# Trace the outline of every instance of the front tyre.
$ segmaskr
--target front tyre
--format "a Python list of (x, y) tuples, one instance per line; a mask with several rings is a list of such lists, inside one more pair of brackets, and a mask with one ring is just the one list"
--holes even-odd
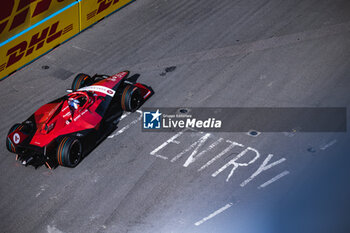
[(93, 84), (93, 80), (89, 75), (82, 73), (81, 73), (77, 75), (73, 81), (72, 86), (72, 88), (71, 88), (73, 92), (78, 90), (80, 88)]
[(78, 165), (82, 158), (82, 145), (79, 139), (67, 136), (62, 139), (59, 144), (57, 150), (57, 160), (59, 164), (59, 165), (67, 167), (74, 167)]
[(16, 151), (15, 147), (12, 142), (8, 139), (8, 135), (15, 131), (19, 126), (20, 128), (20, 124), (16, 124), (12, 126), (9, 131), (6, 138), (6, 147), (8, 151), (12, 153), (16, 153)]
[(134, 112), (140, 107), (141, 103), (141, 97), (139, 88), (135, 86), (131, 85), (126, 85), (122, 93), (121, 100), (121, 107), (124, 111), (133, 112)]

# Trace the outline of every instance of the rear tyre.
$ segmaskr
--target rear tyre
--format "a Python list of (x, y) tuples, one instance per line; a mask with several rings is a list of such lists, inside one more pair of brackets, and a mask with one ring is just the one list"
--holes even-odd
[(8, 151), (12, 153), (16, 153), (16, 151), (15, 147), (12, 142), (8, 139), (8, 135), (15, 131), (17, 128), (21, 126), (20, 124), (16, 124), (12, 126), (9, 131), (6, 138), (6, 147)]
[(122, 93), (121, 102), (121, 107), (124, 111), (133, 112), (134, 112), (140, 107), (141, 103), (141, 97), (139, 88), (132, 85), (126, 85)]
[(57, 160), (59, 164), (59, 165), (67, 167), (74, 167), (78, 165), (82, 158), (82, 147), (81, 143), (78, 138), (68, 137), (64, 137), (59, 144), (57, 150)]
[(73, 81), (71, 90), (76, 91), (80, 88), (93, 84), (93, 80), (89, 75), (82, 73), (81, 73), (77, 75)]

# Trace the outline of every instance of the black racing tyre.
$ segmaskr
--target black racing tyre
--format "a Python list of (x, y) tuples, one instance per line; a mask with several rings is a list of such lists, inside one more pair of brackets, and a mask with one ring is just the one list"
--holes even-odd
[(93, 80), (89, 75), (82, 73), (81, 73), (77, 75), (74, 80), (73, 80), (71, 89), (74, 91), (76, 91), (80, 88), (93, 84)]
[(35, 124), (34, 122), (27, 120), (29, 121), (26, 121), (22, 123), (23, 127), (22, 126), (21, 132), (26, 133), (24, 134), (29, 134), (34, 132)]
[(62, 138), (57, 148), (57, 160), (59, 165), (67, 167), (74, 167), (78, 165), (82, 158), (82, 145), (79, 139), (71, 137), (65, 136), (67, 137)]
[(9, 152), (16, 153), (16, 149), (12, 142), (8, 139), (8, 135), (12, 133), (14, 131), (19, 127), (22, 125), (20, 124), (16, 124), (12, 126), (9, 131), (6, 138), (6, 147)]
[(133, 112), (134, 112), (140, 107), (141, 103), (141, 97), (140, 92), (138, 87), (131, 85), (126, 85), (122, 93), (121, 102), (121, 107), (124, 111)]
[(91, 79), (93, 79), (93, 83), (96, 83), (109, 77), (110, 76), (104, 75), (100, 75), (102, 76), (96, 76)]

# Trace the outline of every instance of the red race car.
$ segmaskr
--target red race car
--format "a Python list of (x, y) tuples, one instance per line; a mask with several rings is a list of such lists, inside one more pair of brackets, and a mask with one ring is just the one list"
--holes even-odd
[(89, 151), (96, 147), (98, 143), (104, 139), (117, 128), (117, 125), (124, 111), (133, 112), (137, 110), (142, 104), (154, 94), (152, 88), (146, 85), (136, 82), (140, 75), (136, 74), (128, 78), (130, 71), (123, 71), (112, 76), (104, 75), (95, 75), (91, 77), (85, 74), (78, 74), (73, 81), (71, 90), (66, 90), (70, 93), (47, 104), (41, 107), (23, 123), (12, 126), (6, 138), (6, 147), (11, 152), (17, 154), (16, 159), (19, 159), (25, 165), (32, 165), (36, 168), (44, 164), (49, 168), (53, 168), (59, 165), (69, 167), (75, 167)]

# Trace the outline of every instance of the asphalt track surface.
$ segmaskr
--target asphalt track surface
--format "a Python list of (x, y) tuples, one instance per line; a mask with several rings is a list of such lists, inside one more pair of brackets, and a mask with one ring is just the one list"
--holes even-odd
[[(211, 133), (198, 152), (202, 151), (218, 139), (222, 138), (219, 144), (185, 167), (193, 148), (174, 161), (174, 157), (200, 139), (204, 134), (199, 132), (185, 133), (158, 151), (153, 152), (176, 133), (141, 133), (140, 113), (134, 113), (124, 118), (113, 135), (102, 143), (74, 169), (60, 167), (56, 169), (22, 167), (5, 148), (5, 137), (10, 126), (25, 119), (40, 106), (64, 94), (78, 72), (113, 74), (126, 69), (141, 74), (140, 81), (152, 86), (156, 93), (144, 106), (149, 107), (350, 107), (350, 2), (345, 0), (336, 1), (304, 0), (295, 1), (251, 0), (238, 1), (224, 0), (201, 1), (191, 0), (145, 0), (135, 2), (92, 27), (4, 80), (0, 84), (1, 133), (0, 162), (0, 232), (47, 232), (51, 233), (86, 232), (244, 232), (349, 232), (350, 226), (348, 219), (350, 205), (349, 170), (349, 133), (263, 133), (254, 138), (244, 133)], [(259, 152), (260, 158), (247, 166), (238, 167), (229, 178), (232, 166), (220, 171), (223, 166), (249, 146)], [(277, 165), (257, 175), (249, 183), (243, 184), (260, 166), (270, 153), (274, 155), (269, 162), (280, 161)], [(199, 169), (229, 146), (227, 140), (240, 144), (203, 169)], [(239, 163), (250, 162), (255, 154), (246, 154)], [(167, 66), (177, 69), (166, 72)]]

